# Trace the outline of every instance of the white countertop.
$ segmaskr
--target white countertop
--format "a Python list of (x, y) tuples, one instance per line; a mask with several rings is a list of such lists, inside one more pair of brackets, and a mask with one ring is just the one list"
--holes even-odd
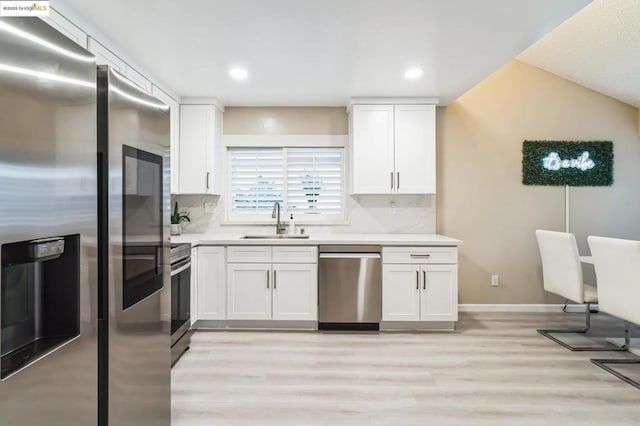
[(177, 236), (171, 236), (171, 243), (190, 243), (194, 246), (211, 245), (327, 245), (335, 244), (348, 245), (372, 244), (390, 246), (458, 246), (462, 244), (460, 240), (436, 234), (313, 234), (307, 239), (242, 239), (243, 234), (184, 234)]

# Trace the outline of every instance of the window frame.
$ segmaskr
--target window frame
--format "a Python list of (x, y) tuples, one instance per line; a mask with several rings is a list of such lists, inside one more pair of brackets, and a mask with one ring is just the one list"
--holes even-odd
[[(281, 222), (288, 223), (290, 214), (294, 214), (294, 219), (297, 225), (301, 224), (308, 225), (346, 225), (347, 180), (346, 159), (349, 150), (343, 146), (281, 146), (277, 147), (271, 146), (227, 146), (225, 166), (226, 194), (229, 200), (225, 204), (225, 224), (266, 225), (271, 225), (275, 223), (275, 219), (271, 218), (272, 210), (261, 214), (238, 214), (233, 212), (232, 191), (232, 150), (241, 148), (258, 149), (282, 149), (283, 161), (283, 202), (280, 208), (280, 216)], [(338, 149), (342, 152), (340, 164), (341, 172), (341, 194), (340, 198), (341, 206), (340, 213), (333, 215), (321, 215), (297, 214), (288, 212), (288, 149)]]

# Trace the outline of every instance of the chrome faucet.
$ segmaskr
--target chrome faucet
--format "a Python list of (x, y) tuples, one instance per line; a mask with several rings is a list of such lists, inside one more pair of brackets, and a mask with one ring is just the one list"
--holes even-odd
[(281, 223), (280, 218), (280, 205), (278, 201), (276, 201), (273, 208), (272, 214), (272, 218), (277, 218), (276, 229), (276, 234), (281, 234), (285, 233), (286, 229), (285, 223)]

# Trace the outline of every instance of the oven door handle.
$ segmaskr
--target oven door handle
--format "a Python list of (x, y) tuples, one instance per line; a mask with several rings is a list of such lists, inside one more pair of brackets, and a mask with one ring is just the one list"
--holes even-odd
[(171, 274), (172, 278), (173, 276), (178, 274), (191, 267), (191, 260), (189, 259), (185, 259), (185, 260), (171, 266)]

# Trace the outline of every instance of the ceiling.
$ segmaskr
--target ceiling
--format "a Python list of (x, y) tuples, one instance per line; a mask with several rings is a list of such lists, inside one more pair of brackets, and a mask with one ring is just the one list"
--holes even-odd
[(595, 0), (545, 37), (518, 56), (520, 60), (637, 107), (640, 107), (640, 0)]
[[(345, 106), (351, 96), (439, 96), (442, 105), (450, 103), (586, 5), (590, 0), (231, 0), (108, 0), (64, 0), (66, 6), (76, 12), (114, 41), (123, 51), (180, 96), (216, 96), (227, 106)], [(232, 66), (245, 66), (250, 76), (244, 81), (233, 81), (227, 73)], [(424, 75), (416, 80), (404, 79), (404, 71), (411, 66), (424, 68)]]

